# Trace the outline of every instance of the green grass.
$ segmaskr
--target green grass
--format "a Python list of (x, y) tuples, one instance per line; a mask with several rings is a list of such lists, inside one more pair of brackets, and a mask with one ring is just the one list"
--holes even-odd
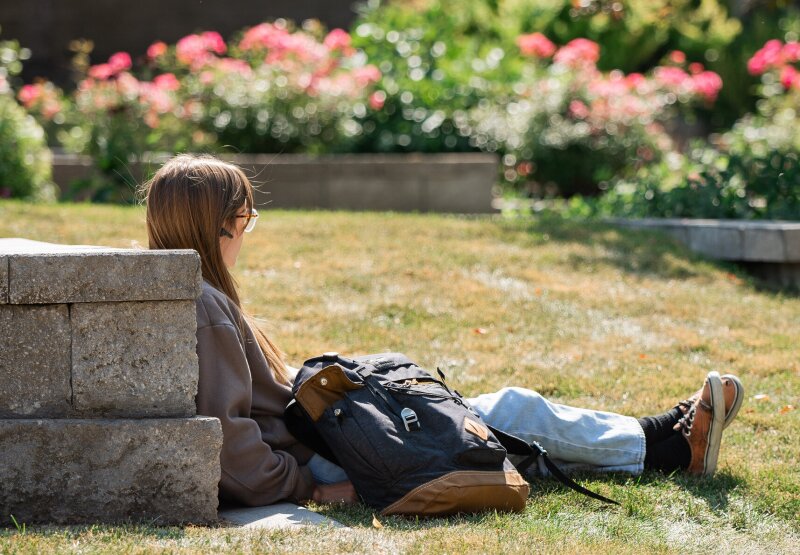
[[(575, 553), (797, 552), (800, 539), (800, 409), (800, 375), (797, 341), (800, 336), (800, 298), (767, 292), (733, 267), (707, 262), (660, 235), (555, 219), (462, 218), (433, 215), (267, 211), (253, 234), (248, 235), (236, 271), (247, 304), (295, 364), (329, 349), (352, 355), (398, 349), (426, 367), (440, 366), (465, 396), (516, 384), (536, 389), (556, 401), (639, 416), (663, 410), (697, 389), (709, 369), (739, 374), (748, 396), (738, 418), (725, 432), (718, 474), (711, 479), (645, 473), (642, 477), (581, 475), (582, 483), (622, 502), (622, 508), (609, 508), (573, 493), (550, 480), (536, 481), (525, 513), (416, 521), (402, 518), (382, 518), (383, 529), (372, 529), (372, 513), (365, 508), (317, 507), (320, 511), (352, 526), (353, 530), (248, 531), (232, 528), (129, 526), (53, 527), (28, 524), (24, 534), (13, 527), (0, 531), (0, 552), (275, 552), (544, 552)], [(19, 236), (46, 241), (121, 246), (146, 245), (143, 208), (80, 205), (37, 206), (4, 201), (0, 205), (0, 236)]]

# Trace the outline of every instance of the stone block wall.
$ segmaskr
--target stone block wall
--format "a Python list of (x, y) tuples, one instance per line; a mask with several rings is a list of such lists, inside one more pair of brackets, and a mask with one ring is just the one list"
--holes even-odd
[(200, 260), (195, 251), (151, 251), (56, 245), (16, 239), (0, 239), (0, 525), (10, 522), (11, 514), (19, 522), (117, 522), (142, 519), (162, 523), (216, 521), (221, 429), (218, 419), (197, 416), (194, 399), (197, 387), (195, 298), (200, 294)]
[[(255, 154), (221, 155), (223, 159), (241, 166), (257, 186), (255, 193), (256, 206), (280, 209), (304, 209), (406, 211), (477, 214), (498, 212), (492, 206), (494, 188), (498, 179), (499, 158), (496, 153), (425, 153), (345, 154), (314, 156), (302, 154)], [(91, 171), (91, 160), (83, 156), (55, 154), (53, 161), (53, 179), (63, 192), (67, 191), (71, 182), (89, 175)], [(130, 161), (127, 168), (138, 181), (146, 180), (169, 157), (150, 154), (143, 162)]]

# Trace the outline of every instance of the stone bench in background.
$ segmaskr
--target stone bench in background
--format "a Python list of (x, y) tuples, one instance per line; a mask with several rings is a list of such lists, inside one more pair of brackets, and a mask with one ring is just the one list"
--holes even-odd
[(657, 230), (665, 232), (695, 251), (713, 259), (735, 262), (773, 287), (800, 290), (800, 222), (693, 219), (662, 219), (658, 218), (628, 219), (607, 219), (609, 223), (630, 228)]
[(11, 514), (20, 522), (114, 522), (144, 519), (158, 524), (217, 521), (221, 428), (218, 419), (194, 416), (197, 381), (195, 298), (200, 294), (200, 259), (195, 251), (153, 251), (55, 245), (15, 239), (0, 240), (0, 524), (9, 524)]

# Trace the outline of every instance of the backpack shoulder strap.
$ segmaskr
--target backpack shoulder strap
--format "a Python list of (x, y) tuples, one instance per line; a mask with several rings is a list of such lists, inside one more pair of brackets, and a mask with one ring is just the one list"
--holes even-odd
[(547, 468), (558, 481), (577, 492), (587, 496), (610, 504), (619, 505), (618, 502), (596, 493), (582, 486), (566, 476), (550, 458), (546, 450), (537, 442), (527, 443), (523, 440), (513, 435), (493, 427), (487, 426), (498, 440), (506, 449), (508, 453), (527, 457), (516, 465), (517, 470), (522, 474), (540, 457)]

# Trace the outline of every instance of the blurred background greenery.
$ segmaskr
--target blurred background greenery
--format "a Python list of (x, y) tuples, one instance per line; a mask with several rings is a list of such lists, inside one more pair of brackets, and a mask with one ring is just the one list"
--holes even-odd
[(355, 4), (356, 16), (349, 28), (329, 30), (314, 18), (298, 23), (281, 18), (253, 24), (227, 37), (205, 28), (169, 44), (155, 40), (146, 52), (116, 52), (106, 61), (92, 56), (94, 44), (77, 36), (71, 44), (74, 81), (57, 85), (43, 77), (26, 83), (19, 76), (30, 52), (14, 40), (0, 41), (0, 196), (47, 200), (54, 197), (49, 171), (49, 147), (92, 156), (96, 175), (73, 185), (72, 194), (100, 201), (132, 201), (131, 188), (121, 176), (127, 163), (149, 151), (357, 153), (364, 152), (497, 152), (502, 160), (497, 182), (506, 198), (538, 200), (574, 216), (650, 216), (800, 219), (800, 174), (797, 157), (800, 135), (795, 123), (800, 103), (800, 79), (795, 76), (800, 54), (800, 10), (787, 0), (471, 0), (453, 5), (441, 0), (371, 1)]

